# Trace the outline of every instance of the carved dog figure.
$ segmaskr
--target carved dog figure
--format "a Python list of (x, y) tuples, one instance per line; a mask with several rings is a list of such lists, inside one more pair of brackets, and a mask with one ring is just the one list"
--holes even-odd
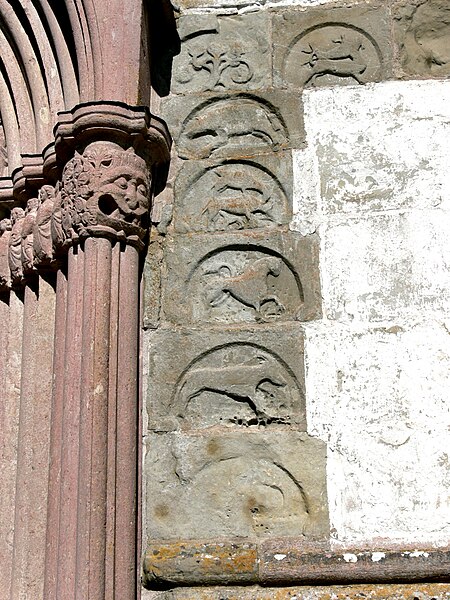
[(181, 385), (180, 394), (184, 410), (192, 400), (204, 392), (210, 392), (225, 396), (239, 402), (245, 403), (251, 408), (258, 420), (262, 420), (272, 417), (287, 418), (290, 407), (290, 401), (287, 382), (280, 374), (280, 369), (278, 365), (266, 357), (259, 355), (246, 362), (231, 366), (219, 367), (214, 366), (195, 369), (188, 372), (185, 382)]
[(267, 256), (256, 260), (239, 275), (232, 275), (229, 266), (224, 265), (215, 271), (205, 273), (205, 276), (212, 275), (213, 279), (208, 285), (206, 293), (210, 306), (215, 307), (226, 301), (229, 296), (245, 305), (254, 309), (258, 318), (263, 318), (262, 309), (270, 301), (275, 305), (278, 314), (284, 311), (284, 307), (277, 297), (270, 292), (267, 279), (268, 275), (279, 276), (283, 265), (282, 259), (275, 257)]
[(198, 158), (207, 158), (217, 150), (233, 142), (235, 138), (254, 138), (253, 143), (257, 141), (277, 152), (282, 145), (286, 143), (286, 134), (280, 119), (267, 107), (253, 100), (238, 98), (239, 99), (220, 100), (205, 107), (192, 117), (188, 119), (183, 128), (178, 149), (179, 157), (188, 159), (192, 153)]

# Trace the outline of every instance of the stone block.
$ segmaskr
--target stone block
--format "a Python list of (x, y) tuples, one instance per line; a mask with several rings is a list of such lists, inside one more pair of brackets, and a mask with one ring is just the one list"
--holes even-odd
[(224, 584), (228, 581), (244, 585), (257, 581), (258, 571), (258, 560), (256, 544), (239, 542), (225, 541), (218, 542), (197, 542), (193, 541), (155, 542), (148, 545), (144, 563), (144, 582), (147, 586), (172, 585), (201, 582), (206, 585)]
[(262, 156), (255, 160), (244, 159), (240, 160), (218, 162), (202, 161), (185, 161), (175, 185), (174, 231), (184, 233), (193, 231), (214, 232), (269, 228), (288, 224), (292, 216), (292, 163), (291, 152), (280, 152), (276, 154)]
[(390, 19), (387, 5), (383, 3), (368, 5), (364, 3), (353, 7), (313, 8), (307, 11), (295, 9), (275, 13), (273, 17), (274, 69), (274, 83), (279, 86), (298, 88), (334, 85), (348, 85), (363, 84), (391, 77)]
[(324, 312), (329, 319), (345, 322), (372, 322), (398, 321), (402, 322), (433, 318), (441, 319), (450, 312), (450, 248), (448, 242), (448, 233), (450, 226), (450, 213), (438, 210), (423, 210), (396, 214), (374, 215), (333, 223), (323, 229), (321, 274)]
[(227, 537), (256, 538), (271, 536), (294, 536), (307, 540), (325, 538), (329, 533), (325, 469), (325, 443), (299, 432), (285, 431), (281, 434), (275, 431), (237, 432), (224, 430), (198, 434), (175, 433), (171, 434), (151, 434), (147, 440), (146, 470), (151, 476), (147, 489), (147, 534), (151, 540), (198, 539)]
[(379, 212), (410, 208), (426, 209), (437, 208), (450, 209), (450, 189), (447, 175), (450, 170), (450, 151), (448, 141), (450, 134), (450, 82), (444, 81), (411, 82), (388, 82), (355, 88), (308, 90), (303, 94), (305, 106), (305, 121), (309, 147), (295, 152), (294, 163), (295, 190), (294, 207), (297, 222), (339, 213), (352, 214), (364, 212)]
[(157, 431), (213, 427), (221, 425), (231, 428), (282, 428), (286, 425), (294, 426), (298, 429), (306, 429), (303, 384), (302, 330), (300, 326), (289, 325), (266, 328), (255, 333), (253, 329), (228, 331), (208, 330), (162, 330), (151, 333), (149, 343), (149, 366), (152, 373), (148, 393), (149, 428)]
[(190, 94), (186, 96), (173, 96), (165, 100), (162, 105), (162, 113), (169, 126), (179, 157), (185, 159), (217, 159), (226, 158), (230, 159), (243, 158), (280, 151), (290, 148), (302, 147), (304, 143), (302, 108), (300, 98), (282, 91), (269, 91), (256, 94), (230, 92), (226, 94)]
[(314, 600), (359, 600), (363, 599), (370, 600), (450, 600), (450, 591), (447, 583), (429, 583), (427, 584), (371, 584), (320, 586), (283, 587), (232, 587), (210, 588), (184, 588), (176, 589), (166, 592), (162, 592), (163, 596), (145, 595), (154, 593), (144, 591), (143, 598), (147, 600), (156, 597), (161, 600)]
[(407, 77), (450, 77), (450, 5), (447, 0), (429, 0), (425, 2), (421, 0), (403, 0), (394, 4), (393, 9), (395, 43), (396, 43), (400, 59), (400, 74)]
[(230, 233), (189, 236), (177, 236), (167, 240), (165, 255), (167, 274), (163, 287), (163, 305), (165, 318), (172, 323), (206, 323), (228, 325), (243, 323), (258, 323), (313, 319), (320, 317), (321, 303), (318, 263), (318, 238), (314, 235), (303, 237), (295, 233), (268, 230), (264, 232)]
[(161, 275), (163, 255), (163, 242), (160, 236), (156, 235), (152, 231), (143, 270), (143, 292), (142, 296), (143, 308), (143, 329), (156, 328), (159, 324), (161, 299)]
[(174, 60), (172, 93), (235, 90), (251, 90), (271, 87), (271, 56), (268, 14), (260, 12), (249, 15), (222, 16), (210, 15), (183, 15), (178, 21), (178, 29), (182, 44), (180, 53)]

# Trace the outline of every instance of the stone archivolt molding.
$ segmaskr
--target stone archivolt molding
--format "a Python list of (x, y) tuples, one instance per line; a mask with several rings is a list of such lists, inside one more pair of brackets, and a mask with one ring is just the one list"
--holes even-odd
[[(55, 129), (55, 143), (45, 149), (44, 171), (51, 176), (26, 203), (26, 207), (16, 206), (0, 222), (0, 288), (4, 291), (14, 286), (23, 285), (39, 271), (56, 267), (58, 258), (71, 246), (80, 243), (89, 236), (103, 237), (134, 246), (140, 250), (144, 247), (148, 228), (151, 196), (160, 184), (156, 168), (168, 161), (170, 144), (169, 135), (162, 121), (149, 114), (148, 109), (104, 102), (99, 104), (80, 105), (71, 111), (60, 115), (60, 122)], [(60, 174), (55, 182), (54, 177), (55, 172)]]

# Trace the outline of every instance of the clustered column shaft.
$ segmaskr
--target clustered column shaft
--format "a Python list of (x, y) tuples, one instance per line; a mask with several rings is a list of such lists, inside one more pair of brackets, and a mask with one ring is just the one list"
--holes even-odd
[[(43, 597), (47, 600), (110, 600), (137, 597), (138, 507), (137, 489), (138, 471), (139, 394), (138, 390), (140, 255), (147, 237), (151, 196), (155, 188), (155, 166), (168, 159), (169, 139), (164, 125), (143, 109), (105, 103), (98, 105), (82, 105), (62, 115), (56, 130), (55, 153), (61, 174), (54, 186), (44, 185), (36, 199), (29, 200), (26, 211), (18, 207), (0, 225), (0, 283), (4, 294), (24, 288), (24, 326), (20, 410), (29, 412), (28, 418), (20, 418), (19, 455), (16, 483), (17, 492), (33, 491), (26, 479), (34, 476), (27, 455), (27, 444), (34, 448), (43, 422), (51, 422), (40, 460), (48, 465), (48, 498), (41, 498), (37, 480), (36, 520), (42, 530), (40, 540), (29, 548), (31, 517), (16, 507), (14, 554), (11, 567), (13, 588), (27, 589), (20, 576), (34, 551), (45, 555)], [(45, 278), (52, 282), (50, 311), (39, 303), (46, 293)], [(47, 360), (40, 380), (38, 374), (41, 342)], [(20, 589), (11, 589), (11, 599), (19, 597)]]

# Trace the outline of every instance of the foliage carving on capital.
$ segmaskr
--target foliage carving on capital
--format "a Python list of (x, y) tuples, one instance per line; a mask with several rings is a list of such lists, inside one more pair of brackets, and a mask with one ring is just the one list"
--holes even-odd
[[(77, 152), (64, 168), (61, 185), (60, 215), (63, 235), (69, 244), (87, 236), (105, 236), (125, 241), (139, 246), (147, 231), (150, 202), (150, 175), (146, 161), (135, 153), (133, 147), (125, 150), (117, 144), (110, 142), (94, 142), (81, 154)], [(55, 226), (59, 218), (57, 205), (54, 216)]]

